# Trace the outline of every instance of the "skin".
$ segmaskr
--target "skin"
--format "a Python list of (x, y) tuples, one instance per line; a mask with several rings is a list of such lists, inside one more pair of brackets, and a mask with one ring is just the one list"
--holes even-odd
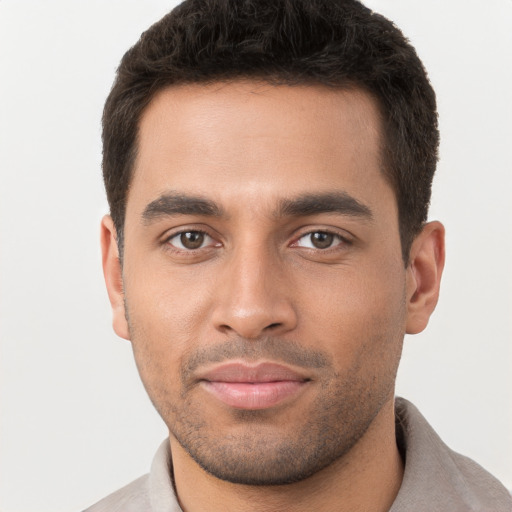
[[(140, 122), (138, 154), (127, 201), (124, 258), (121, 269), (113, 224), (108, 215), (102, 222), (103, 264), (117, 335), (131, 340), (139, 372), (149, 395), (169, 429), (176, 489), (183, 511), (388, 510), (399, 489), (403, 470), (394, 435), (394, 385), (404, 334), (423, 331), (437, 301), (444, 258), (444, 229), (438, 221), (427, 224), (412, 245), (409, 264), (405, 266), (401, 255), (396, 198), (382, 171), (380, 123), (377, 107), (370, 96), (358, 90), (342, 91), (313, 86), (278, 86), (243, 81), (224, 84), (179, 86), (161, 91), (148, 106)], [(271, 406), (257, 409), (233, 407), (219, 400), (204, 387), (199, 375), (221, 361), (249, 363), (279, 362), (304, 377), (299, 391)], [(310, 211), (296, 201), (312, 194), (334, 211)], [(199, 208), (195, 199), (183, 207), (183, 197), (207, 200), (209, 209)]]

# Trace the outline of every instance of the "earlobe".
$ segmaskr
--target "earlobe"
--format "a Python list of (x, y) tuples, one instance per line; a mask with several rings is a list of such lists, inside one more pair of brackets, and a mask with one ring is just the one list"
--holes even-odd
[(428, 323), (430, 317), (436, 306), (439, 296), (440, 282), (445, 260), (445, 246), (444, 237), (445, 231), (443, 225), (439, 222), (435, 221), (426, 224), (411, 246), (410, 261), (407, 270), (407, 312), (406, 333), (415, 334), (424, 330)]
[(112, 309), (113, 317), (113, 328), (117, 335), (128, 340), (130, 340), (128, 324), (126, 319), (122, 275), (122, 269), (119, 257), (115, 226), (110, 215), (103, 216), (101, 224), (101, 242), (103, 271), (108, 294)]

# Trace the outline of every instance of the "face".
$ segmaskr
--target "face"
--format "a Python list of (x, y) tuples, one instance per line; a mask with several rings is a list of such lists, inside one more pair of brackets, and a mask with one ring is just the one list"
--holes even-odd
[(379, 113), (372, 99), (362, 92), (333, 90), (312, 86), (273, 86), (251, 82), (236, 82), (227, 84), (179, 86), (159, 93), (145, 111), (140, 124), (139, 149), (127, 202), (122, 288), (118, 286), (114, 325), (118, 334), (131, 340), (140, 375), (153, 402), (170, 430), (171, 444), (178, 446), (210, 474), (227, 481), (251, 484), (279, 484), (300, 481), (343, 457), (367, 431), (383, 407), (393, 399), (394, 382), (407, 322), (408, 280), (401, 255), (396, 199), (381, 170)]

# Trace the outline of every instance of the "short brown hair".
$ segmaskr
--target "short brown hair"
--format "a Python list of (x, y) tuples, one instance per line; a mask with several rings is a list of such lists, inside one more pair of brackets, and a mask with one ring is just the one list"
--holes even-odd
[(142, 113), (157, 91), (171, 85), (249, 79), (263, 80), (272, 84), (319, 84), (336, 88), (360, 87), (377, 99), (382, 114), (384, 131), (383, 170), (395, 192), (398, 206), (400, 234), (404, 261), (408, 261), (410, 245), (427, 218), (439, 141), (435, 95), (423, 66), (414, 49), (395, 25), (384, 17), (371, 11), (356, 0), (186, 0), (144, 32), (139, 40), (123, 57), (103, 112), (103, 173), (111, 214), (116, 228), (121, 254), (126, 201), (136, 155), (138, 126)]

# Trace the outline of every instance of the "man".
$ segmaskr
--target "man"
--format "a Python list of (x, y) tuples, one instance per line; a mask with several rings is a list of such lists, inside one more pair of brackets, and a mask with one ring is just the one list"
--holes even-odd
[(124, 57), (104, 112), (104, 176), (111, 212), (102, 223), (103, 265), (117, 334), (131, 341), (139, 372), (150, 397), (170, 432), (155, 457), (151, 472), (93, 506), (90, 511), (341, 510), (354, 511), (511, 510), (512, 501), (501, 484), (472, 461), (449, 450), (410, 402), (394, 398), (394, 385), (404, 334), (423, 331), (436, 304), (444, 261), (444, 226), (426, 221), (438, 144), (435, 97), (418, 57), (397, 28), (355, 1), (332, 0), (284, 1), (194, 0), (185, 2), (148, 30)]

